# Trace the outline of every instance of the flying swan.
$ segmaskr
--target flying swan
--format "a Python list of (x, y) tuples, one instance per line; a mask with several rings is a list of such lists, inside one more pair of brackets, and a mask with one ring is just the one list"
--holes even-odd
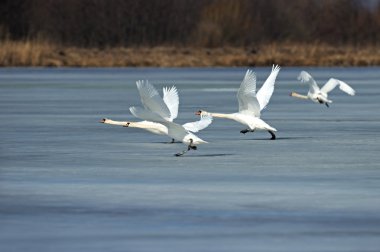
[[(107, 124), (125, 126), (123, 127), (139, 128), (155, 134), (162, 135), (168, 135), (168, 129), (164, 124), (148, 121), (133, 122), (129, 121), (116, 121), (106, 118), (104, 118), (99, 122)], [(179, 99), (177, 90), (175, 86), (169, 87), (171, 88), (165, 87), (163, 89), (163, 100), (170, 112), (169, 122), (177, 118), (178, 114)], [(199, 121), (191, 122), (181, 125), (187, 130), (193, 132), (197, 132), (206, 128), (210, 125), (212, 121), (212, 117), (207, 116), (203, 116)], [(137, 81), (136, 85), (140, 86), (142, 84), (138, 84), (145, 81)], [(175, 139), (171, 139), (173, 140), (169, 143), (174, 143)], [(149, 85), (154, 89), (153, 85), (147, 84)]]
[(269, 125), (260, 118), (261, 112), (267, 105), (273, 93), (275, 81), (280, 69), (278, 65), (273, 65), (271, 73), (256, 95), (256, 74), (251, 70), (247, 70), (244, 78), (237, 93), (237, 97), (239, 104), (239, 112), (230, 114), (212, 113), (202, 110), (195, 113), (198, 115), (210, 115), (213, 117), (230, 119), (238, 122), (249, 127), (240, 131), (240, 133), (254, 132), (256, 130), (267, 130), (271, 135), (271, 141), (276, 139), (274, 132), (277, 130)]
[[(147, 82), (142, 81), (138, 81), (136, 84), (140, 95), (141, 101), (144, 107), (145, 108), (137, 107), (130, 107), (130, 112), (135, 116), (143, 120), (150, 121), (164, 125), (167, 129), (167, 134), (172, 138), (178, 141), (180, 141), (188, 146), (188, 149), (174, 155), (179, 156), (184, 154), (191, 149), (196, 151), (198, 144), (208, 143), (201, 139), (187, 129), (182, 125), (172, 122), (170, 109), (165, 102), (160, 96), (154, 86)], [(193, 131), (198, 131), (196, 130), (203, 127), (198, 126), (205, 123), (201, 120), (197, 122), (192, 124), (193, 128)], [(208, 119), (207, 123), (210, 124), (212, 119), (209, 115), (205, 117), (210, 119)]]
[(290, 96), (302, 99), (309, 99), (316, 103), (325, 104), (328, 108), (330, 103), (333, 101), (328, 99), (328, 93), (334, 89), (337, 85), (344, 92), (352, 96), (355, 95), (355, 90), (348, 85), (344, 82), (337, 79), (331, 78), (327, 81), (325, 85), (320, 89), (315, 81), (309, 73), (305, 71), (303, 71), (299, 74), (298, 78), (301, 82), (309, 84), (309, 90), (307, 95), (302, 95), (295, 92), (291, 92)]

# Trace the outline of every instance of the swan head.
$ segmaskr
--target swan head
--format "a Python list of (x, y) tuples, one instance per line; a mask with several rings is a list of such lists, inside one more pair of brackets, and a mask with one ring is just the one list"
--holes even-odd
[(109, 119), (104, 118), (99, 121), (100, 123), (104, 123)]
[(196, 112), (195, 111), (195, 115), (204, 116), (208, 116), (211, 114), (209, 112), (202, 110), (200, 110)]
[(124, 127), (129, 127), (131, 123), (132, 122), (128, 122), (124, 125), (122, 126)]
[(293, 91), (289, 93), (289, 96), (296, 97), (298, 97), (300, 94)]
[(294, 92), (291, 92), (289, 95), (296, 98), (303, 99), (309, 99), (309, 95), (302, 95), (298, 93)]

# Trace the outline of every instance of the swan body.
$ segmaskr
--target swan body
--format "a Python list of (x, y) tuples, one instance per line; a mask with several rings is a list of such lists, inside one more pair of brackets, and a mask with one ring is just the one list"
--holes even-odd
[(202, 110), (204, 111), (198, 111), (196, 114), (204, 116), (206, 115), (211, 116), (217, 118), (221, 118), (233, 120), (247, 126), (250, 130), (267, 130), (276, 131), (278, 130), (274, 128), (269, 125), (261, 119), (260, 118), (245, 114), (239, 113), (224, 114), (216, 113), (212, 113)]
[[(161, 98), (155, 88), (147, 81), (138, 81), (136, 84), (140, 95), (141, 101), (144, 107), (145, 108), (137, 107), (130, 107), (130, 111), (134, 116), (143, 120), (151, 121), (155, 123), (159, 123), (167, 127), (168, 130), (167, 134), (174, 139), (188, 145), (188, 149), (184, 152), (175, 154), (178, 156), (182, 155), (186, 152), (192, 149), (195, 150), (198, 148), (194, 145), (202, 144), (207, 142), (198, 137), (194, 134), (184, 127), (186, 126), (175, 123), (171, 120), (172, 117), (170, 109), (165, 102), (165, 99)], [(191, 124), (191, 126), (197, 130), (201, 127), (205, 128), (205, 124), (209, 125), (213, 119), (208, 115), (202, 117), (200, 121)], [(202, 120), (207, 120), (207, 123), (202, 122)]]
[(271, 135), (274, 141), (276, 129), (260, 119), (262, 109), (265, 109), (270, 100), (274, 90), (274, 86), (276, 78), (281, 68), (277, 65), (272, 67), (272, 71), (256, 95), (256, 74), (248, 69), (237, 93), (237, 97), (239, 104), (239, 111), (236, 113), (227, 114), (219, 113), (212, 113), (202, 110), (195, 113), (198, 115), (208, 115), (217, 118), (223, 118), (233, 120), (242, 124), (249, 128), (239, 131), (244, 134), (248, 132), (252, 132), (256, 130), (267, 130)]
[(328, 108), (330, 103), (332, 103), (332, 100), (328, 99), (328, 93), (334, 89), (335, 87), (339, 86), (340, 90), (352, 96), (356, 95), (355, 94), (355, 90), (346, 83), (337, 79), (331, 78), (328, 80), (322, 88), (319, 88), (317, 84), (310, 74), (305, 71), (301, 71), (298, 77), (298, 80), (309, 85), (309, 90), (307, 95), (302, 95), (295, 92), (291, 92), (290, 96), (302, 99), (309, 99), (316, 103), (325, 104)]
[(236, 118), (236, 121), (246, 125), (248, 126), (250, 130), (263, 130), (272, 131), (276, 132), (278, 130), (274, 128), (261, 119), (257, 117), (253, 117), (249, 115), (246, 115), (237, 113), (235, 114)]

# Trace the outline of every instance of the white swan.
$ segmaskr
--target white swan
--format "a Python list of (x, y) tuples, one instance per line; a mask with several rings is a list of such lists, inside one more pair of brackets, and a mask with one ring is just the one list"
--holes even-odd
[[(133, 122), (129, 121), (115, 121), (110, 119), (104, 118), (100, 122), (105, 124), (118, 125), (126, 127), (137, 128), (143, 129), (155, 134), (162, 135), (168, 135), (168, 128), (164, 125), (159, 123), (148, 121)], [(169, 121), (173, 121), (178, 115), (179, 99), (177, 90), (175, 86), (170, 87), (172, 88), (163, 87), (163, 100), (170, 113)], [(208, 127), (212, 122), (212, 117), (208, 116), (203, 116), (199, 121), (191, 122), (182, 125), (187, 130), (195, 133)], [(158, 93), (152, 85), (147, 81), (146, 87), (156, 93), (161, 100)], [(137, 81), (136, 83), (138, 87), (144, 86), (144, 81)], [(171, 143), (174, 143), (175, 139), (172, 139)]]
[(230, 114), (212, 113), (202, 110), (195, 113), (198, 115), (210, 115), (217, 118), (224, 118), (234, 120), (244, 125), (248, 126), (248, 128), (240, 131), (242, 133), (253, 132), (256, 130), (266, 130), (272, 135), (271, 140), (277, 139), (274, 133), (277, 130), (269, 125), (260, 118), (260, 113), (267, 105), (273, 93), (275, 81), (280, 69), (278, 65), (272, 67), (272, 72), (264, 83), (260, 90), (256, 93), (256, 74), (248, 69), (237, 93), (237, 97), (239, 104), (239, 112)]
[[(145, 130), (154, 134), (160, 135), (164, 135), (168, 136), (168, 128), (164, 125), (160, 123), (157, 123), (149, 121), (141, 121), (137, 122), (125, 121), (116, 121), (109, 119), (105, 118), (100, 121), (100, 122), (106, 124), (123, 126), (124, 127), (137, 128)], [(212, 122), (212, 117), (210, 116), (202, 116), (200, 120), (192, 122), (187, 123), (182, 125), (185, 129), (194, 133), (195, 133), (209, 126)], [(174, 143), (174, 139), (169, 143)]]
[(309, 99), (316, 103), (325, 104), (329, 108), (329, 103), (332, 103), (332, 101), (328, 99), (328, 93), (334, 89), (337, 85), (343, 91), (351, 96), (355, 95), (355, 90), (346, 83), (337, 79), (331, 78), (327, 81), (325, 85), (320, 89), (315, 81), (309, 73), (305, 71), (301, 71), (298, 78), (301, 82), (309, 84), (309, 90), (307, 95), (302, 95), (295, 92), (291, 92), (290, 96), (302, 99)]
[[(142, 105), (143, 103), (144, 108), (134, 107), (130, 107), (131, 113), (138, 118), (149, 121), (162, 124), (167, 127), (168, 131), (168, 135), (174, 139), (182, 142), (188, 145), (187, 150), (181, 152), (176, 154), (176, 156), (180, 156), (192, 149), (195, 150), (198, 148), (194, 145), (202, 144), (207, 142), (201, 139), (192, 133), (188, 130), (182, 125), (175, 123), (170, 120), (171, 118), (170, 110), (163, 99), (159, 95), (155, 88), (148, 82), (141, 81), (136, 83), (140, 94)], [(204, 123), (202, 119), (196, 123), (192, 123), (192, 126), (195, 131), (202, 127), (204, 128)], [(206, 118), (211, 118), (210, 116), (206, 116)]]

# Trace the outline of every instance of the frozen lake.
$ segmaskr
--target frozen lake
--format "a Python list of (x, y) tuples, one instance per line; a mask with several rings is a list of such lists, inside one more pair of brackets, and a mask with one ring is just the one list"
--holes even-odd
[[(202, 109), (212, 112), (235, 112), (237, 108), (236, 91), (245, 73), (246, 68), (199, 68), (43, 69), (7, 68), (0, 69), (0, 219), (0, 251), (64, 252), (69, 251), (93, 252), (112, 251), (213, 251), (287, 251), (291, 252), (316, 251), (352, 251), (379, 252), (380, 245), (380, 68), (283, 68), (280, 72), (272, 100), (262, 115), (263, 120), (278, 129), (276, 142), (267, 140), (270, 136), (267, 132), (239, 134), (244, 127), (236, 122), (218, 119), (208, 128), (197, 135), (210, 143), (179, 158), (172, 155), (186, 147), (181, 144), (164, 144), (171, 139), (142, 131), (97, 123), (104, 117), (116, 120), (135, 120), (128, 111), (129, 106), (141, 105), (134, 81), (147, 78), (158, 87), (175, 84), (180, 91), (179, 123), (197, 120), (194, 111)], [(289, 97), (291, 91), (306, 93), (308, 88), (295, 80), (300, 70), (308, 70), (321, 85), (330, 77), (341, 79), (356, 89), (358, 96), (351, 97), (336, 89), (329, 96), (335, 102), (329, 107)], [(270, 72), (268, 68), (256, 68), (259, 88)]]

